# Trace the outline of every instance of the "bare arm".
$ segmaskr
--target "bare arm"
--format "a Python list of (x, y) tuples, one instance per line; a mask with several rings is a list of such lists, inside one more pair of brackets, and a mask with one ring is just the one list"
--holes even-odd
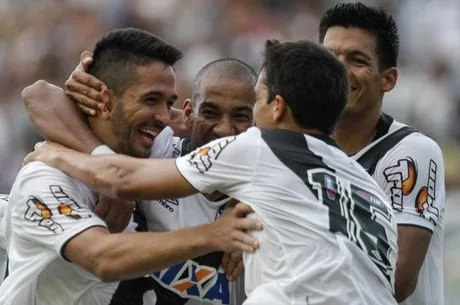
[(173, 159), (158, 160), (150, 159), (138, 159), (121, 155), (92, 156), (74, 151), (54, 143), (47, 142), (27, 156), (25, 162), (36, 161), (41, 161), (70, 175), (81, 181), (98, 192), (113, 198), (124, 199), (158, 199), (183, 197), (198, 193), (179, 172)]
[(71, 240), (64, 248), (64, 254), (68, 259), (84, 268), (107, 282), (138, 277), (183, 261), (214, 251), (231, 251), (238, 249), (253, 252), (258, 246), (258, 242), (242, 231), (245, 230), (261, 230), (261, 225), (257, 220), (244, 218), (248, 213), (252, 212), (249, 206), (240, 204), (217, 221), (213, 223), (171, 232), (157, 233), (152, 232), (109, 234), (104, 228), (98, 227), (90, 228)]
[(22, 93), (22, 97), (28, 114), (39, 133), (45, 138), (82, 152), (89, 153), (95, 148), (103, 143), (92, 133), (87, 124), (85, 116), (65, 93), (62, 89), (56, 86), (49, 84), (41, 80), (25, 88)]
[(395, 297), (397, 302), (401, 302), (408, 298), (412, 294), (416, 287), (419, 274), (428, 249), (432, 234), (428, 230), (413, 226), (398, 225), (398, 243), (399, 249), (395, 280)]

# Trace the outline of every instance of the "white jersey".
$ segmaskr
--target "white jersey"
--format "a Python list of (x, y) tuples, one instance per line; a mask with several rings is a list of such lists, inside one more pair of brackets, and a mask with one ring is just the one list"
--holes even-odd
[(177, 168), (193, 187), (203, 193), (218, 191), (250, 205), (263, 224), (263, 230), (252, 235), (259, 240), (260, 248), (254, 254), (244, 253), (246, 291), (248, 298), (244, 304), (284, 305), (289, 304), (315, 305), (354, 304), (396, 304), (393, 295), (394, 274), (397, 252), (397, 239), (396, 224), (390, 203), (373, 179), (365, 172), (361, 166), (349, 158), (326, 137), (315, 137), (279, 129), (271, 130), (258, 129), (254, 127), (236, 137), (229, 137), (214, 141), (177, 160)]
[(443, 159), (441, 149), (434, 141), (417, 131), (401, 123), (397, 122), (388, 115), (383, 114), (378, 126), (377, 139), (352, 157), (364, 166), (390, 198), (398, 225), (408, 225), (422, 228), (432, 232), (430, 244), (423, 264), (420, 271), (416, 289), (402, 304), (407, 305), (444, 305), (443, 290), (443, 251), (445, 196), (444, 171)]
[(97, 226), (106, 227), (105, 223), (93, 213), (97, 199), (95, 194), (85, 186), (76, 180), (57, 170), (39, 162), (32, 162), (21, 169), (12, 188), (5, 220), (5, 240), (9, 258), (9, 274), (0, 288), (0, 305), (68, 305), (109, 304), (118, 283), (104, 283), (81, 267), (66, 260), (62, 253), (63, 249), (67, 242), (80, 233), (92, 227)]
[(6, 275), (8, 258), (7, 253), (5, 239), (5, 227), (4, 222), (5, 224), (6, 213), (8, 205), (8, 202), (9, 196), (7, 195), (0, 194), (0, 287)]
[[(197, 305), (201, 304), (224, 305), (241, 305), (245, 298), (243, 276), (233, 282), (229, 282), (221, 266), (222, 252), (215, 252), (180, 263), (152, 274), (152, 278), (141, 278), (122, 282), (116, 294), (120, 298), (113, 300), (112, 305), (130, 304), (139, 305), (152, 303), (137, 303), (137, 300), (145, 299), (145, 295), (155, 295), (155, 305)], [(198, 194), (184, 198), (147, 201), (140, 201), (134, 218), (139, 224), (138, 230), (158, 232), (169, 231), (203, 224), (214, 221), (219, 214), (228, 199), (214, 201), (208, 200), (203, 194)], [(151, 158), (177, 158), (183, 151), (187, 151), (188, 142), (173, 136), (173, 131), (168, 126), (157, 137), (152, 148)]]

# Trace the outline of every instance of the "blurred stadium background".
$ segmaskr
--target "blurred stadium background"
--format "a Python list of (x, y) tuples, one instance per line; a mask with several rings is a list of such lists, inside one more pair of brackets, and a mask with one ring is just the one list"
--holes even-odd
[[(21, 89), (39, 79), (44, 79), (61, 87), (78, 62), (80, 53), (86, 49), (90, 50), (99, 36), (105, 32), (118, 27), (135, 26), (149, 30), (182, 49), (186, 56), (177, 66), (178, 88), (181, 102), (188, 96), (192, 80), (196, 72), (209, 61), (226, 56), (231, 56), (244, 60), (256, 68), (260, 68), (259, 56), (266, 38), (277, 38), (281, 40), (318, 39), (317, 28), (321, 14), (327, 7), (339, 1), (326, 0), (76, 0), (0, 0), (0, 150), (0, 193), (8, 193), (23, 158), (39, 138), (29, 121), (20, 98)], [(384, 110), (396, 118), (417, 128), (438, 141), (443, 147), (446, 165), (447, 201), (445, 247), (445, 285), (446, 305), (459, 304), (460, 293), (460, 176), (459, 122), (460, 108), (460, 0), (371, 0), (364, 3), (382, 6), (395, 16), (400, 27), (401, 49), (399, 65), (400, 77), (396, 89), (385, 97)]]

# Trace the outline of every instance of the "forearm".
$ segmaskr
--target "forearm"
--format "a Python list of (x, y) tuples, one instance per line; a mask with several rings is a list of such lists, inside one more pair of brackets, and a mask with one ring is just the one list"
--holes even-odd
[(177, 231), (160, 233), (129, 233), (113, 234), (107, 235), (104, 239), (97, 243), (96, 248), (92, 254), (93, 260), (96, 258), (97, 264), (91, 271), (105, 281), (115, 281), (143, 276), (150, 273), (198, 256), (218, 250), (213, 244), (209, 235), (209, 225), (203, 225), (201, 226)]
[(78, 179), (98, 192), (114, 198), (123, 199), (159, 199), (184, 197), (198, 192), (176, 171), (175, 160), (171, 159), (165, 160), (139, 159), (121, 155), (103, 156), (91, 156), (72, 151), (62, 151), (51, 156), (49, 160), (43, 160), (50, 166), (57, 168)]
[(62, 89), (56, 86), (49, 84), (41, 80), (25, 88), (22, 93), (22, 97), (28, 114), (30, 118), (37, 130), (44, 138), (85, 153), (89, 153), (101, 143), (99, 139), (94, 135), (87, 125), (86, 118), (78, 108)]

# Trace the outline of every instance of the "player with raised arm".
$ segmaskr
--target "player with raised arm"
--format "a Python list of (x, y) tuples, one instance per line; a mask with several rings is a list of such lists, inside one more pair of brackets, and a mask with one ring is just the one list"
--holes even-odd
[(396, 121), (390, 116), (381, 112), (384, 94), (394, 88), (398, 79), (397, 63), (399, 40), (397, 25), (394, 19), (383, 10), (366, 6), (361, 3), (342, 3), (331, 8), (322, 17), (319, 29), (321, 43), (336, 53), (338, 57), (348, 68), (350, 79), (350, 91), (344, 112), (334, 132), (334, 137), (348, 155), (360, 163), (375, 180), (391, 200), (398, 225), (398, 235), (399, 255), (396, 272), (395, 295), (397, 301), (405, 305), (443, 305), (443, 247), (445, 196), (444, 169), (442, 153), (436, 142), (414, 129)]
[[(256, 73), (244, 62), (231, 58), (225, 58), (211, 62), (201, 69), (195, 77), (191, 98), (184, 101), (184, 125), (191, 130), (191, 138), (182, 140), (173, 136), (171, 128), (165, 128), (155, 139), (151, 154), (151, 158), (175, 158), (192, 150), (216, 138), (238, 134), (252, 125), (252, 106), (254, 102), (254, 87), (257, 77)], [(242, 269), (242, 252), (226, 253), (216, 252), (184, 262), (153, 274), (152, 278), (145, 277), (124, 282), (119, 286), (111, 304), (129, 304), (146, 293), (155, 293), (158, 303), (182, 304), (189, 298), (188, 304), (193, 305), (199, 302), (215, 304), (241, 304), (245, 298), (242, 278), (238, 276)], [(73, 128), (79, 121), (74, 106), (59, 88), (50, 86), (44, 83), (37, 83), (28, 88), (24, 98), (29, 115), (46, 138), (66, 143), (73, 138), (79, 139), (74, 143), (84, 143), (73, 147), (84, 152), (91, 151), (94, 147), (82, 148), (92, 142), (93, 134), (87, 134), (84, 129)], [(216, 219), (229, 199), (221, 194), (198, 194), (185, 198), (154, 201), (152, 205), (149, 201), (140, 203), (134, 217), (144, 226), (138, 226), (138, 230), (167, 231), (207, 223)], [(84, 52), (80, 64), (66, 83), (69, 95), (88, 106), (80, 105), (90, 116), (100, 109), (97, 104), (100, 100), (100, 88), (107, 85), (83, 71), (92, 61), (89, 52)], [(190, 267), (208, 275), (199, 279), (194, 277), (193, 273), (185, 276)], [(58, 113), (66, 113), (66, 122), (63, 121)], [(230, 280), (238, 279), (230, 284), (224, 271), (226, 271)], [(119, 209), (108, 206), (109, 212)], [(224, 269), (220, 267), (222, 260)]]
[[(0, 288), (0, 305), (83, 304), (109, 304), (120, 280), (138, 277), (193, 257), (214, 251), (255, 250), (257, 241), (245, 234), (245, 230), (261, 229), (259, 222), (243, 218), (251, 209), (241, 203), (211, 224), (166, 233), (128, 233), (110, 234), (102, 220), (94, 214), (97, 196), (94, 190), (60, 171), (39, 162), (33, 162), (23, 167), (17, 177), (12, 189), (5, 221), (5, 238), (9, 259), (9, 274)], [(155, 135), (168, 123), (170, 107), (177, 97), (175, 90), (175, 76), (172, 66), (182, 55), (180, 51), (150, 33), (136, 29), (124, 29), (113, 31), (103, 36), (96, 45), (94, 52), (94, 62), (89, 72), (104, 81), (108, 86), (101, 91), (104, 107), (96, 117), (88, 118), (90, 129), (102, 142), (115, 152), (144, 158), (149, 156)], [(153, 297), (148, 303), (156, 304)]]
[(259, 240), (260, 248), (256, 253), (244, 255), (246, 291), (249, 297), (244, 304), (396, 304), (393, 295), (394, 272), (397, 252), (396, 225), (391, 207), (381, 189), (359, 164), (347, 157), (329, 136), (346, 103), (348, 88), (348, 76), (344, 67), (328, 50), (311, 42), (281, 43), (267, 40), (263, 67), (255, 89), (257, 99), (253, 110), (256, 126), (239, 135), (216, 140), (176, 160), (143, 160), (122, 156), (88, 156), (49, 142), (29, 155), (26, 161), (40, 160), (86, 182), (99, 191), (113, 197), (154, 199), (187, 196), (198, 192), (207, 193), (218, 191), (247, 204), (255, 211), (254, 216), (263, 222), (264, 231), (252, 233)]

